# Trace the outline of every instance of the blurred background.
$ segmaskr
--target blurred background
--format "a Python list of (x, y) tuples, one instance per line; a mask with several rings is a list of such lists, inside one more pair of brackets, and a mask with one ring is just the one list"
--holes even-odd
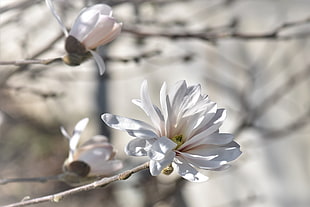
[[(96, 64), (92, 59), (76, 67), (71, 67), (61, 63), (47, 65), (0, 65), (0, 179), (53, 176), (62, 173), (62, 165), (68, 154), (68, 142), (61, 134), (59, 128), (63, 125), (70, 133), (81, 118), (90, 117), (90, 122), (82, 136), (86, 139), (97, 134), (107, 135), (118, 151), (117, 158), (124, 161), (125, 170), (144, 162), (144, 158), (129, 157), (124, 154), (123, 148), (131, 138), (126, 133), (108, 129), (100, 119), (102, 113), (107, 112), (137, 119), (147, 120), (143, 112), (130, 102), (133, 98), (139, 98), (140, 85), (144, 79), (148, 80), (153, 102), (158, 103), (159, 91), (164, 80), (169, 85), (184, 79), (190, 84), (201, 84), (203, 92), (221, 107), (226, 108), (228, 116), (220, 131), (234, 133), (243, 153), (228, 170), (218, 172), (204, 171), (211, 179), (207, 182), (198, 184), (188, 182), (174, 175), (153, 177), (147, 171), (139, 172), (126, 181), (117, 182), (103, 188), (70, 196), (58, 203), (46, 203), (39, 206), (69, 206), (158, 207), (245, 207), (310, 207), (310, 93), (310, 57), (310, 0), (152, 0), (108, 1), (82, 0), (76, 1), (54, 0), (55, 7), (69, 29), (82, 7), (105, 2), (113, 7), (113, 16), (124, 24), (123, 31), (119, 37), (108, 45), (98, 48), (106, 63), (107, 71), (100, 77)], [(64, 55), (64, 36), (58, 24), (42, 0), (0, 0), (0, 61), (53, 58)], [(72, 188), (59, 180), (42, 183), (11, 183), (0, 185), (0, 205), (16, 202), (28, 197), (33, 198), (58, 192)]]

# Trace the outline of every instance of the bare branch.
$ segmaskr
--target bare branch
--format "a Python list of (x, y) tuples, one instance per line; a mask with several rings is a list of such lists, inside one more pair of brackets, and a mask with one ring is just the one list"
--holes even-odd
[(53, 180), (55, 181), (60, 179), (59, 178), (57, 174), (56, 176), (42, 177), (25, 178), (14, 178), (0, 179), (0, 185), (4, 185), (9, 183), (26, 182), (41, 182), (41, 183)]
[(114, 176), (110, 177), (103, 178), (97, 181), (93, 182), (89, 184), (78, 187), (58, 193), (50, 195), (32, 199), (28, 200), (24, 200), (20, 202), (15, 203), (3, 206), (1, 207), (17, 207), (31, 205), (47, 202), (58, 202), (62, 199), (66, 197), (80, 192), (89, 191), (109, 184), (116, 181), (125, 180), (135, 173), (143, 170), (148, 168), (149, 167), (149, 163), (147, 162), (145, 163), (140, 165), (129, 170), (127, 170)]
[(60, 57), (56, 57), (58, 58), (42, 59), (35, 59), (29, 60), (31, 59), (23, 60), (6, 61), (0, 61), (0, 65), (21, 65), (36, 64), (40, 64), (47, 65), (53, 63), (53, 62), (62, 61), (62, 58)]
[(286, 94), (296, 86), (304, 81), (309, 80), (310, 74), (310, 67), (307, 67), (307, 68), (297, 73), (289, 78), (274, 92), (261, 103), (259, 105), (255, 110), (253, 114), (253, 116), (257, 119), (263, 115), (267, 110), (268, 108), (272, 106), (278, 101)]
[(186, 32), (188, 31), (180, 32), (156, 32), (146, 31), (140, 30), (136, 28), (130, 28), (128, 27), (123, 29), (124, 32), (130, 33), (135, 35), (139, 37), (159, 37), (157, 36), (175, 39), (182, 38), (194, 38), (208, 41), (212, 41), (220, 39), (225, 39), (229, 38), (246, 40), (269, 39), (284, 40), (300, 38), (306, 38), (310, 36), (310, 34), (304, 34), (282, 35), (279, 33), (286, 29), (302, 25), (309, 24), (310, 22), (310, 17), (297, 21), (285, 23), (275, 28), (273, 31), (265, 33), (257, 34), (249, 34), (236, 32), (232, 31), (222, 32), (214, 32), (213, 30), (206, 32), (204, 30), (200, 32)]
[(309, 124), (310, 116), (310, 109), (308, 109), (308, 111), (303, 114), (303, 115), (296, 119), (296, 121), (293, 121), (280, 129), (272, 129), (264, 127), (259, 126), (255, 126), (256, 129), (260, 130), (265, 138), (280, 138), (289, 134), (291, 134), (301, 129)]

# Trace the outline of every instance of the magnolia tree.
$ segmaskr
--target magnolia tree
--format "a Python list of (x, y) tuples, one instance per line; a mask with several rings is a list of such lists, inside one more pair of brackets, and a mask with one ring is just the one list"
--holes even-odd
[[(179, 80), (171, 82), (166, 76), (155, 77), (161, 87), (155, 94), (156, 88), (148, 85), (153, 79), (151, 74), (141, 82), (136, 94), (140, 94), (140, 99), (133, 99), (132, 103), (139, 107), (145, 114), (144, 119), (138, 114), (129, 118), (120, 115), (125, 111), (116, 111), (110, 112), (108, 108), (102, 113), (90, 114), (75, 121), (72, 133), (63, 126), (57, 126), (55, 132), (68, 140), (67, 144), (68, 148), (67, 156), (57, 168), (63, 171), (52, 176), (4, 178), (0, 180), (2, 185), (7, 186), (12, 183), (29, 182), (41, 182), (50, 183), (54, 181), (67, 185), (65, 190), (63, 186), (60, 192), (42, 195), (26, 197), (6, 206), (23, 206), (49, 202), (58, 202), (67, 197), (84, 194), (93, 189), (99, 191), (105, 188), (109, 190), (104, 192), (108, 195), (115, 190), (109, 184), (122, 180), (127, 181), (119, 184), (119, 188), (128, 188), (127, 182), (136, 185), (141, 185), (146, 182), (145, 188), (151, 192), (155, 185), (159, 185), (158, 176), (165, 176), (164, 180), (171, 185), (165, 193), (153, 195), (153, 201), (146, 202), (145, 206), (169, 206), (167, 201), (174, 196), (177, 201), (172, 202), (174, 206), (186, 206), (180, 189), (187, 183), (203, 183), (211, 180), (207, 174), (220, 174), (224, 171), (229, 176), (233, 172), (230, 167), (238, 163), (241, 152), (240, 142), (235, 140), (242, 131), (252, 128), (259, 130), (270, 137), (276, 137), (288, 131), (298, 130), (304, 126), (308, 116), (301, 116), (298, 123), (293, 121), (279, 130), (268, 129), (255, 124), (262, 114), (288, 90), (287, 85), (291, 86), (304, 80), (309, 74), (309, 68), (295, 74), (292, 79), (284, 80), (285, 84), (264, 100), (259, 107), (255, 108), (251, 105), (250, 96), (243, 96), (228, 85), (209, 76), (204, 76), (206, 80), (219, 87), (223, 87), (234, 99), (242, 104), (244, 111), (237, 114), (239, 118), (238, 123), (232, 126), (230, 134), (221, 129), (226, 117), (226, 110), (218, 105), (226, 105), (232, 111), (234, 107), (224, 103), (218, 104), (209, 98), (204, 91), (208, 91), (204, 84), (197, 82), (191, 85), (185, 76)], [(282, 35), (282, 31), (288, 28), (309, 23), (309, 18), (303, 19), (293, 22), (284, 23), (269, 32), (259, 32), (259, 34), (249, 34), (234, 31), (238, 20), (233, 20), (230, 24), (196, 32), (170, 30), (170, 25), (164, 30), (153, 32), (152, 28), (141, 30), (134, 27), (126, 27), (126, 18), (121, 21), (114, 17), (111, 6), (103, 3), (94, 3), (82, 9), (76, 16), (68, 30), (62, 16), (52, 0), (45, 0), (46, 6), (60, 26), (59, 30), (64, 33), (57, 38), (64, 39), (65, 55), (54, 58), (42, 59), (31, 59), (8, 61), (1, 61), (0, 65), (16, 65), (20, 67), (17, 71), (25, 70), (33, 64), (46, 65), (46, 69), (63, 64), (75, 67), (80, 66), (94, 59), (99, 70), (98, 78), (102, 81), (109, 79), (109, 68), (106, 63), (112, 61), (121, 63), (138, 62), (160, 54), (156, 51), (142, 54), (132, 58), (117, 58), (102, 53), (102, 49), (124, 32), (132, 34), (142, 43), (147, 38), (163, 38), (207, 41), (213, 43), (216, 48), (216, 41), (222, 38), (228, 38), (246, 40), (271, 39), (286, 41), (296, 38), (307, 38), (306, 33), (293, 34), (289, 33)], [(88, 123), (93, 118), (100, 125), (105, 125), (105, 131), (96, 135), (85, 135), (84, 131)], [(111, 133), (120, 136), (128, 136), (133, 138), (124, 144), (124, 156), (117, 156), (123, 149), (113, 142)], [(38, 90), (30, 90), (30, 92), (42, 97), (58, 97), (54, 94), (45, 94)], [(10, 114), (4, 110), (0, 115), (0, 124), (4, 125)], [(188, 54), (180, 58), (185, 63), (195, 58)], [(233, 1), (224, 1), (218, 4), (223, 7), (233, 4)], [(164, 1), (150, 1), (153, 6), (168, 3)], [(141, 178), (131, 180), (133, 174)], [(121, 103), (125, 108), (131, 103)], [(111, 3), (112, 5), (122, 4), (125, 2)], [(113, 200), (120, 199), (112, 194)], [(218, 96), (221, 101), (226, 101), (222, 97)], [(250, 196), (245, 202), (254, 198)], [(83, 135), (88, 140), (82, 140)], [(114, 205), (118, 203), (110, 201)], [(224, 74), (221, 78), (226, 79)], [(125, 131), (120, 133), (116, 130)], [(111, 91), (115, 90), (110, 86)], [(189, 69), (194, 72), (194, 68)], [(76, 104), (72, 101), (71, 105)]]

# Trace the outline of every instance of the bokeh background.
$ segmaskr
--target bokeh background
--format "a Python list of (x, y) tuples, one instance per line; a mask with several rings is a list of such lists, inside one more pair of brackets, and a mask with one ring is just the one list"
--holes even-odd
[[(220, 106), (227, 109), (228, 117), (221, 130), (233, 133), (243, 152), (242, 156), (228, 170), (218, 172), (204, 171), (211, 178), (208, 182), (199, 184), (187, 182), (175, 175), (152, 177), (145, 171), (136, 174), (129, 179), (92, 191), (70, 196), (58, 203), (45, 203), (38, 206), (67, 206), (160, 207), (238, 207), (242, 206), (253, 207), (310, 207), (310, 93), (310, 57), (310, 1), (305, 0), (134, 0), (127, 1), (55, 0), (55, 7), (69, 29), (81, 8), (98, 3), (107, 3), (113, 7), (114, 16), (125, 25), (123, 31), (115, 41), (98, 49), (105, 60), (107, 67), (106, 73), (100, 77), (93, 59), (77, 67), (70, 67), (60, 63), (48, 65), (0, 65), (0, 179), (50, 176), (62, 173), (62, 165), (68, 154), (68, 141), (61, 136), (59, 127), (64, 126), (69, 132), (80, 119), (89, 116), (90, 122), (83, 136), (84, 140), (96, 134), (107, 135), (118, 151), (117, 158), (124, 161), (125, 170), (144, 162), (144, 158), (127, 157), (122, 150), (131, 138), (125, 133), (107, 129), (100, 119), (101, 113), (108, 112), (138, 119), (147, 120), (141, 110), (131, 103), (131, 99), (138, 98), (140, 85), (144, 79), (148, 80), (152, 98), (157, 104), (161, 85), (165, 81), (169, 85), (184, 79), (190, 84), (201, 84), (203, 92)], [(0, 0), (0, 61), (10, 61), (59, 57), (64, 55), (64, 36), (59, 26), (42, 0)], [(28, 197), (33, 198), (58, 192), (72, 188), (63, 182), (53, 181), (42, 183), (11, 183), (0, 185), (0, 205), (16, 202)]]

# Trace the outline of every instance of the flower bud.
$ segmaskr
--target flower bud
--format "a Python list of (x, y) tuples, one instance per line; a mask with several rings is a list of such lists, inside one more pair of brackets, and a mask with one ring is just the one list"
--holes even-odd
[(92, 6), (81, 11), (79, 15), (75, 21), (70, 32), (69, 33), (69, 37), (72, 36), (78, 40), (87, 50), (91, 50), (96, 48), (101, 45), (107, 44), (118, 36), (121, 30), (122, 24), (117, 22), (112, 15), (112, 10), (110, 6), (103, 4), (98, 4), (93, 6)]
[(101, 135), (97, 135), (88, 140), (84, 143), (80, 144), (80, 136), (83, 131), (88, 123), (88, 118), (83, 119), (77, 123), (71, 136), (62, 126), (61, 131), (64, 136), (69, 139), (69, 155), (64, 163), (63, 168), (64, 174), (61, 179), (71, 185), (78, 185), (87, 182), (91, 181), (99, 177), (103, 177), (112, 175), (123, 167), (122, 162), (114, 159), (116, 153), (112, 145), (108, 141), (106, 137)]
[(67, 29), (59, 15), (57, 13), (53, 5), (52, 0), (45, 0), (47, 6), (61, 27), (66, 37), (65, 45), (65, 49), (68, 54), (63, 57), (62, 59), (65, 64), (72, 66), (77, 66), (92, 56), (97, 63), (99, 70), (101, 76), (105, 70), (105, 65), (102, 58), (95, 50), (98, 46), (106, 44), (113, 40), (118, 36), (120, 32), (122, 27), (122, 23), (118, 23), (112, 16), (112, 10), (110, 6), (103, 4), (97, 4), (87, 8), (83, 9), (78, 16), (75, 21), (70, 32), (68, 33)]

